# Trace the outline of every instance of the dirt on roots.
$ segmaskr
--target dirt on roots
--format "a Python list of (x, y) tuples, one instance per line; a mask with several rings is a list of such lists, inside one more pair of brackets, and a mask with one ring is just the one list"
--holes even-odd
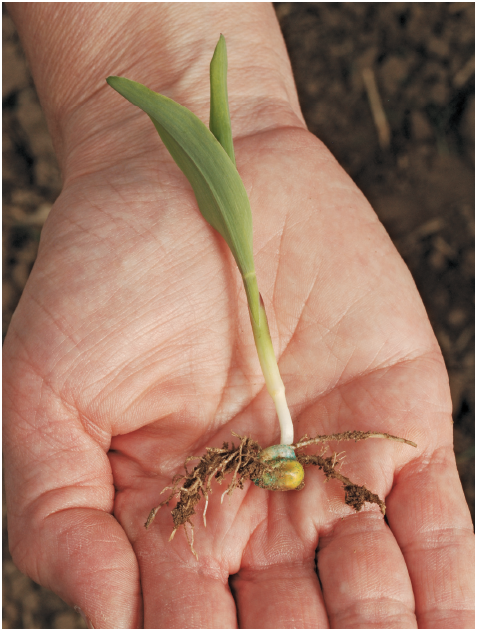
[[(173, 478), (171, 486), (165, 487), (160, 494), (170, 490), (169, 495), (156, 507), (152, 509), (145, 523), (146, 529), (150, 527), (160, 509), (176, 498), (178, 502), (171, 512), (174, 526), (169, 540), (171, 541), (178, 529), (182, 526), (193, 554), (199, 558), (194, 548), (194, 524), (191, 519), (199, 502), (204, 498), (203, 522), (205, 527), (209, 498), (212, 488), (211, 484), (214, 479), (220, 486), (230, 474), (232, 478), (222, 496), (231, 495), (235, 488), (243, 489), (243, 485), (246, 480), (251, 480), (258, 486), (266, 488), (262, 481), (265, 473), (274, 471), (270, 461), (261, 460), (262, 449), (258, 443), (249, 437), (242, 437), (233, 433), (240, 441), (237, 446), (224, 442), (221, 448), (208, 448), (203, 456), (189, 456), (184, 463), (185, 474), (179, 474)], [(305, 436), (292, 447), (296, 451), (315, 444), (326, 444), (321, 454), (308, 455), (300, 452), (296, 453), (296, 459), (304, 467), (316, 466), (323, 471), (326, 479), (337, 479), (342, 485), (345, 492), (345, 503), (359, 512), (366, 502), (377, 504), (384, 516), (386, 511), (385, 503), (379, 497), (364, 486), (356, 485), (340, 471), (344, 453), (334, 453), (328, 457), (324, 456), (329, 441), (358, 441), (373, 438), (383, 438), (400, 442), (416, 447), (416, 444), (411, 441), (384, 433), (352, 431), (338, 434), (318, 436), (314, 438)], [(199, 459), (199, 463), (189, 472), (187, 464), (194, 459)], [(275, 486), (270, 492), (284, 490)], [(294, 490), (300, 490), (304, 487), (303, 483)]]

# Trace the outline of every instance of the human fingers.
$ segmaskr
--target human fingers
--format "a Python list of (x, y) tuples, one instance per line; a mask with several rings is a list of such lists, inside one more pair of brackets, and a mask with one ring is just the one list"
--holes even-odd
[[(475, 628), (474, 573), (474, 537), (472, 524), (455, 464), (455, 457), (451, 446), (443, 446), (429, 454), (425, 454), (402, 469), (397, 477), (395, 486), (387, 499), (389, 523), (400, 546), (407, 565), (415, 596), (417, 620), (420, 628)], [(450, 431), (452, 422), (448, 416), (447, 421)]]
[(328, 533), (320, 539), (318, 558), (318, 570), (323, 589), (324, 597), (332, 628), (418, 628), (414, 612), (414, 599), (411, 584), (404, 559), (397, 543), (378, 509), (372, 509), (339, 519)]
[(329, 624), (318, 579), (315, 570), (315, 551), (317, 544), (317, 531), (309, 512), (309, 504), (303, 501), (303, 491), (296, 493), (274, 493), (260, 491), (267, 496), (260, 522), (253, 532), (243, 555), (240, 569), (231, 579), (231, 585), (237, 605), (239, 624), (241, 628), (328, 628)]
[[(194, 558), (186, 541), (181, 542), (172, 549), (171, 545), (150, 531), (135, 543), (135, 549), (140, 559), (141, 582), (143, 586), (144, 612), (144, 628), (191, 628), (232, 629), (237, 628), (237, 620), (235, 603), (228, 584), (228, 573), (223, 571), (219, 563), (212, 559), (201, 555), (198, 560)], [(181, 531), (180, 537), (184, 536)]]
[(330, 628), (318, 579), (314, 569), (314, 555), (297, 563), (271, 563), (266, 567), (241, 569), (230, 581), (236, 599), (240, 628)]
[[(221, 526), (222, 513), (227, 513), (228, 506), (216, 508), (218, 497), (212, 496), (207, 529), (198, 516), (192, 517), (191, 522), (195, 521), (197, 526), (193, 532), (189, 522), (180, 528), (171, 541), (171, 534), (174, 525), (169, 506), (163, 506), (147, 530), (144, 525), (152, 506), (167, 498), (167, 494), (161, 495), (160, 490), (170, 483), (170, 478), (157, 472), (157, 464), (150, 468), (147, 463), (151, 449), (143, 443), (140, 453), (132, 448), (135, 438), (123, 436), (113, 442), (114, 449), (108, 453), (114, 475), (116, 491), (115, 514), (127, 532), (137, 557), (139, 565), (143, 598), (144, 628), (237, 628), (236, 608), (228, 583), (229, 573), (226, 555), (216, 552), (215, 543), (222, 540), (221, 527), (227, 532), (229, 527)], [(160, 447), (154, 451), (157, 460)], [(233, 555), (233, 547), (229, 545), (228, 550)], [(201, 505), (197, 513), (204, 509)]]
[(81, 420), (51, 392), (48, 383), (28, 366), (21, 345), (15, 344), (11, 330), (5, 343), (4, 368), (4, 432), (5, 478), (10, 549), (16, 565), (34, 580), (55, 592), (68, 603), (81, 611), (92, 628), (135, 628), (141, 624), (142, 610), (138, 567), (134, 553), (124, 531), (112, 515), (114, 489), (109, 462), (106, 455), (107, 445), (102, 446), (84, 430)]

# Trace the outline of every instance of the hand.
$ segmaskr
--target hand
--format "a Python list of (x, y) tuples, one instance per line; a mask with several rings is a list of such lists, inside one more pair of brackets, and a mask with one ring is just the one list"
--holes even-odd
[[(455, 466), (452, 445), (451, 405), (443, 360), (410, 275), (367, 202), (324, 147), (304, 129), (301, 119), (278, 101), (268, 103), (269, 127), (243, 116), (236, 146), (237, 165), (249, 194), (254, 220), (255, 263), (297, 437), (358, 429), (388, 432), (416, 441), (418, 449), (384, 440), (331, 446), (347, 452), (342, 473), (386, 499), (389, 528), (375, 505), (356, 513), (344, 505), (341, 485), (308, 468), (304, 491), (271, 494), (248, 483), (220, 505), (223, 488), (213, 487), (204, 528), (200, 512), (195, 518), (196, 561), (181, 530), (169, 544), (172, 520), (165, 506), (147, 532), (145, 518), (186, 458), (231, 440), (231, 431), (253, 437), (264, 447), (279, 441), (279, 431), (273, 405), (265, 390), (254, 346), (243, 289), (228, 247), (199, 214), (189, 185), (167, 154), (148, 119), (105, 87), (98, 98), (121, 113), (106, 129), (93, 129), (88, 140), (65, 149), (66, 185), (44, 229), (39, 255), (5, 342), (5, 443), (9, 533), (13, 557), (19, 568), (82, 610), (95, 627), (123, 628), (139, 626), (167, 628), (290, 627), (472, 627), (472, 527)], [(180, 101), (206, 120), (206, 107), (196, 91)]]

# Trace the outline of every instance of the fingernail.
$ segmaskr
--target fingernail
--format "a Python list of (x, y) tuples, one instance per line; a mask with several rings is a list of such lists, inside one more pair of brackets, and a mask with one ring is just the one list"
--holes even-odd
[(82, 617), (86, 624), (88, 629), (93, 629), (95, 628), (89, 618), (87, 618), (87, 617), (79, 606), (74, 606), (74, 611), (80, 614), (81, 618)]

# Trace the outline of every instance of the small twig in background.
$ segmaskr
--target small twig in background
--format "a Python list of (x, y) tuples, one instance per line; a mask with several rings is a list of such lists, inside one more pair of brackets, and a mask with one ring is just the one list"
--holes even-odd
[(391, 135), (390, 127), (385, 113), (383, 108), (376, 81), (374, 71), (370, 68), (363, 68), (362, 74), (374, 121), (377, 129), (379, 142), (381, 149), (386, 150), (389, 148)]
[(453, 86), (459, 89), (462, 88), (475, 71), (475, 56), (472, 56), (464, 65), (455, 75), (453, 79)]

